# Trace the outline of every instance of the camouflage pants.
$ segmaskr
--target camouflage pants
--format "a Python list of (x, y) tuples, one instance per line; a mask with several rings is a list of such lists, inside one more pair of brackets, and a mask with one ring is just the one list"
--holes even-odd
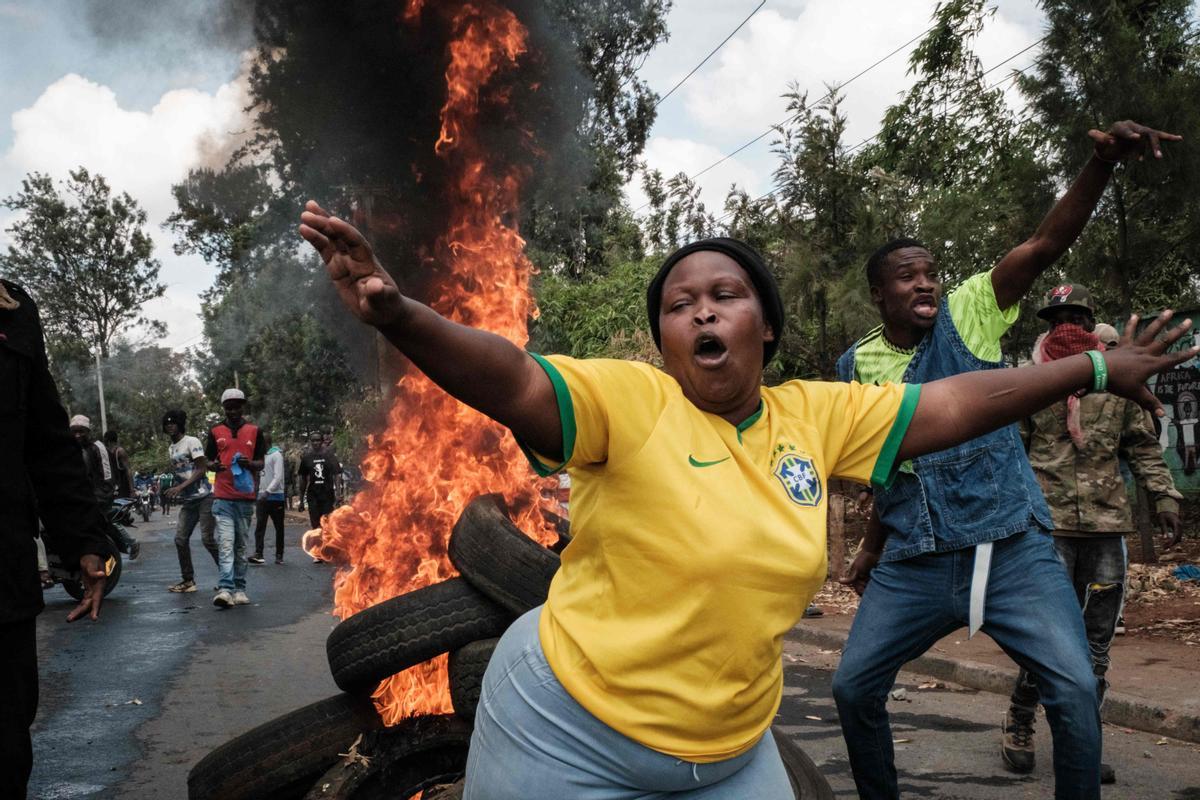
[[(1081, 606), (1093, 669), (1098, 681), (1097, 691), (1102, 702), (1108, 683), (1105, 677), (1110, 664), (1110, 647), (1123, 606), (1127, 561), (1127, 553), (1124, 537), (1120, 535), (1104, 536), (1097, 535), (1085, 537), (1054, 537), (1055, 548), (1066, 569)], [(1035, 677), (1022, 668), (1011, 699), (1014, 711), (1031, 714), (1038, 703), (1039, 695)]]

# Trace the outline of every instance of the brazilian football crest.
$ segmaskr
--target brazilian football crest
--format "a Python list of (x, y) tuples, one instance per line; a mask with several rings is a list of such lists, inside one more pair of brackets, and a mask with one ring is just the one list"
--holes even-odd
[(821, 480), (810, 458), (791, 452), (782, 456), (776, 464), (774, 473), (784, 487), (789, 497), (797, 504), (803, 506), (817, 506), (822, 499), (823, 493)]

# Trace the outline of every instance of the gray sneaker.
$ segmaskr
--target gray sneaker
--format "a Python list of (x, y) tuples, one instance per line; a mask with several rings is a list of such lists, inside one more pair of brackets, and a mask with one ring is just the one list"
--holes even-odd
[(1032, 773), (1035, 765), (1035, 750), (1033, 742), (1033, 715), (1017, 713), (1010, 707), (1004, 719), (1002, 726), (1003, 739), (1002, 746), (1002, 757), (1005, 764), (1010, 771), (1022, 774)]
[(232, 601), (234, 605), (246, 605), (252, 603), (245, 591), (236, 591), (233, 595)]
[(235, 603), (234, 597), (228, 590), (220, 589), (214, 597), (213, 601), (213, 605), (222, 608), (227, 608), (232, 607)]
[(178, 583), (169, 587), (168, 586), (168, 591), (175, 593), (192, 593), (198, 591), (194, 580), (182, 580)]

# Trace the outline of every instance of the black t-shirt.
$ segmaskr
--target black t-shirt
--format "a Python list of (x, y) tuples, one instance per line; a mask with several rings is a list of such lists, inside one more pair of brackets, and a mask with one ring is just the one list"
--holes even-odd
[(308, 477), (306, 495), (310, 497), (334, 498), (334, 480), (341, 471), (341, 467), (334, 454), (328, 450), (323, 450), (319, 452), (308, 452), (302, 457), (299, 469), (299, 475)]

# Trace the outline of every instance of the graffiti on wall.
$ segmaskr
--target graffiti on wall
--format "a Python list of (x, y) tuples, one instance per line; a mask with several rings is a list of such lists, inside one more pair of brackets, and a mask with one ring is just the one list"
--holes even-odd
[[(1200, 358), (1194, 358), (1150, 379), (1149, 386), (1164, 408), (1166, 415), (1155, 420), (1155, 425), (1163, 451), (1164, 459), (1173, 472), (1177, 488), (1188, 497), (1200, 497), (1200, 453), (1198, 447), (1200, 420)], [(1180, 340), (1173, 350), (1200, 345), (1200, 330)], [(1200, 319), (1200, 315), (1192, 314), (1194, 318)]]

